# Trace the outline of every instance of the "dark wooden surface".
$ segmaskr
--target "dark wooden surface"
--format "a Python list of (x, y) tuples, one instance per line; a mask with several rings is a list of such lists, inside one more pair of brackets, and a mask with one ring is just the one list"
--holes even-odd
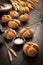
[[(2, 46), (0, 46), (0, 65), (43, 65), (43, 9), (42, 4), (43, 6), (43, 1), (41, 0), (40, 0), (41, 6), (37, 5), (39, 6), (35, 6), (37, 7), (29, 13), (30, 17), (30, 21), (29, 19), (28, 23), (23, 24), (19, 27), (20, 28), (16, 30), (19, 34), (19, 30), (24, 27), (27, 26), (31, 27), (33, 29), (34, 33), (34, 34), (33, 38), (26, 40), (27, 41), (32, 41), (38, 43), (40, 48), (39, 47), (40, 52), (39, 50), (39, 55), (34, 58), (30, 58), (23, 53), (22, 49), (23, 45), (21, 46), (15, 46), (12, 42), (11, 40), (11, 42), (7, 42), (9, 46), (13, 48), (17, 53), (18, 57), (17, 55), (17, 58), (13, 57), (14, 59), (11, 64), (8, 59), (7, 50), (3, 42)], [(4, 41), (2, 40), (3, 38), (2, 37), (2, 33), (0, 31), (0, 41)], [(7, 0), (0, 0), (0, 2), (7, 2)], [(3, 31), (7, 28), (3, 27)]]

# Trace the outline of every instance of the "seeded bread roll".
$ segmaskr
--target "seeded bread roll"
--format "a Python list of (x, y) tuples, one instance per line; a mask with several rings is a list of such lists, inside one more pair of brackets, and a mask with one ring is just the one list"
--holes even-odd
[(37, 43), (31, 42), (26, 42), (26, 43), (23, 47), (23, 52), (27, 55), (31, 57), (34, 57), (37, 53), (38, 55), (39, 49), (39, 45)]
[(28, 27), (24, 27), (26, 28), (21, 29), (19, 33), (20, 33), (20, 36), (23, 36), (25, 38), (29, 38), (33, 36), (33, 30)]
[(3, 15), (1, 19), (3, 23), (10, 22), (8, 21), (12, 20), (12, 17), (9, 15)]
[(16, 37), (17, 34), (16, 31), (10, 28), (9, 28), (6, 30), (5, 31), (3, 35), (5, 36), (3, 37), (9, 40), (14, 39), (12, 38)]
[(19, 18), (20, 21), (23, 22), (27, 22), (29, 19), (30, 18), (28, 14), (26, 13), (24, 14), (22, 14)]
[(9, 27), (14, 29), (19, 27), (20, 25), (20, 21), (18, 19), (14, 19), (10, 21), (9, 21), (8, 25)]
[(20, 14), (16, 11), (10, 11), (9, 15), (14, 18), (17, 18), (19, 15)]

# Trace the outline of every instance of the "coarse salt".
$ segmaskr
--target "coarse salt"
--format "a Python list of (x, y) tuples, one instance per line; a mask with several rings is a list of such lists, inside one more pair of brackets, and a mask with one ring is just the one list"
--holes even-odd
[(22, 44), (23, 43), (23, 39), (18, 38), (14, 40), (14, 43), (18, 44)]

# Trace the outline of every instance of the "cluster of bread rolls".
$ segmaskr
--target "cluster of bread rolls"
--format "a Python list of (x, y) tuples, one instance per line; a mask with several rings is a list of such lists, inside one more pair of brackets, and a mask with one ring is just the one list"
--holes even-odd
[[(13, 18), (18, 18), (18, 16), (21, 22), (27, 22), (25, 21), (29, 20), (30, 17), (29, 16), (27, 13), (31, 12), (30, 11), (30, 9), (34, 9), (35, 5), (39, 3), (38, 0), (10, 0), (10, 1), (12, 5), (15, 10), (11, 11), (10, 11), (8, 15), (3, 15), (2, 18), (1, 18), (3, 23), (5, 23), (9, 21)], [(22, 15), (19, 17), (19, 13)], [(18, 14), (18, 10), (19, 12)], [(25, 13), (26, 13), (27, 14), (25, 14)]]
[(30, 9), (34, 9), (35, 5), (37, 5), (39, 3), (38, 0), (10, 0), (11, 3), (13, 7), (16, 11), (20, 11), (21, 6), (22, 7), (26, 7), (25, 6), (29, 8)]

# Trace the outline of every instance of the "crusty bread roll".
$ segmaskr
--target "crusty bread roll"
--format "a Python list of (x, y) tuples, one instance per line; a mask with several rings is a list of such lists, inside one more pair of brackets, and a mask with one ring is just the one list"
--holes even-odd
[(9, 15), (14, 18), (17, 18), (19, 15), (20, 14), (16, 11), (10, 11)]
[(20, 25), (20, 21), (18, 19), (14, 19), (10, 21), (9, 20), (8, 25), (9, 27), (14, 29), (19, 27)]
[(29, 19), (30, 18), (28, 14), (26, 13), (24, 14), (22, 14), (19, 18), (20, 21), (23, 22), (27, 22)]
[(31, 57), (34, 57), (37, 53), (38, 55), (39, 49), (39, 45), (37, 43), (31, 42), (26, 42), (26, 43), (23, 47), (23, 52), (27, 55)]
[(1, 19), (3, 24), (4, 23), (11, 21), (9, 20), (12, 20), (12, 17), (9, 15), (3, 15)]
[(5, 38), (9, 40), (13, 39), (17, 34), (16, 31), (10, 28), (6, 29), (3, 35), (4, 37)]
[(21, 14), (28, 13), (29, 12), (29, 8), (27, 7), (21, 7), (19, 10), (19, 11)]
[(33, 30), (31, 28), (27, 27), (26, 27), (22, 29), (21, 29), (19, 33), (21, 37), (22, 36), (25, 38), (29, 38), (33, 36)]

